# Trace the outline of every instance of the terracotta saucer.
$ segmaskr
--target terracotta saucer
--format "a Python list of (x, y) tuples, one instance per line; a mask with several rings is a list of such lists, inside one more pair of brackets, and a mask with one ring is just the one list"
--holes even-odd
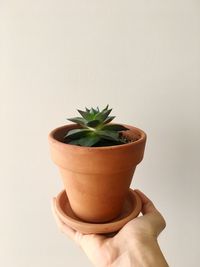
[(58, 215), (62, 220), (62, 221), (68, 225), (72, 228), (85, 234), (97, 233), (101, 234), (106, 233), (111, 233), (115, 232), (119, 230), (128, 222), (139, 215), (142, 205), (140, 198), (134, 190), (130, 189), (129, 194), (125, 202), (123, 210), (120, 216), (114, 220), (110, 222), (104, 223), (91, 223), (85, 222), (78, 218), (73, 212), (70, 206), (66, 192), (64, 190), (59, 193), (56, 199), (56, 210), (58, 214)]

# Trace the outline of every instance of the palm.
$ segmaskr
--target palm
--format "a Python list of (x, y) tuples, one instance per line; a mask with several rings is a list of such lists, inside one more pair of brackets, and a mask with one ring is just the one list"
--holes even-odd
[(53, 212), (58, 225), (62, 232), (66, 234), (76, 242), (83, 250), (93, 264), (97, 267), (101, 267), (108, 266), (115, 262), (119, 260), (120, 256), (126, 251), (127, 240), (133, 242), (135, 238), (142, 236), (148, 237), (149, 236), (157, 238), (158, 234), (165, 228), (165, 222), (163, 217), (157, 210), (153, 204), (144, 194), (139, 191), (137, 191), (142, 201), (143, 206), (142, 209), (143, 216), (134, 219), (128, 223), (116, 234), (111, 237), (103, 235), (92, 234), (86, 235), (74, 230), (62, 222), (55, 210), (55, 202), (53, 208)]
[(87, 256), (94, 265), (95, 266), (102, 266), (100, 267), (108, 266), (111, 260), (110, 255), (113, 255), (113, 252), (108, 253), (108, 252), (112, 247), (111, 242), (112, 244), (112, 242), (111, 238), (107, 238), (103, 236), (99, 235), (83, 235), (79, 233), (78, 233), (75, 238), (77, 242), (81, 247)]
[[(127, 238), (132, 240), (136, 234), (139, 234), (144, 231), (144, 229), (148, 228), (148, 223), (144, 220), (143, 216), (131, 221), (124, 226), (122, 230), (112, 237), (108, 237), (101, 235), (92, 234), (88, 235), (81, 234), (80, 232), (76, 232), (74, 238), (77, 243), (78, 243), (92, 263), (96, 266), (102, 266), (100, 267), (108, 266), (112, 263), (117, 260), (120, 255), (119, 254), (118, 246), (122, 245), (122, 244), (126, 243)], [(120, 251), (123, 253), (123, 250)]]

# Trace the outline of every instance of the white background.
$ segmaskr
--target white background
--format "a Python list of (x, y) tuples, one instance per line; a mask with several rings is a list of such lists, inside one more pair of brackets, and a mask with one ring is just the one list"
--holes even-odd
[(170, 266), (181, 267), (197, 267), (199, 263), (199, 223), (200, 217), (199, 213), (200, 133), (200, 2), (196, 0), (170, 0), (166, 1), (150, 0), (131, 1), (97, 0), (27, 0), (0, 0), (0, 153), (1, 157), (0, 196), (0, 266), (9, 267), (52, 267), (79, 266), (86, 267), (92, 266), (79, 248), (58, 231), (51, 213), (50, 206), (51, 198), (61, 190), (62, 186), (56, 166), (50, 161), (47, 139), (48, 132), (53, 128), (66, 123), (66, 118), (76, 116), (76, 108), (96, 106), (104, 107), (108, 102), (113, 109), (113, 115), (117, 116), (116, 122), (131, 124), (141, 128), (147, 132), (148, 138), (144, 161), (137, 168), (132, 186), (142, 189), (155, 203), (167, 219), (167, 227), (160, 239), (161, 246)]

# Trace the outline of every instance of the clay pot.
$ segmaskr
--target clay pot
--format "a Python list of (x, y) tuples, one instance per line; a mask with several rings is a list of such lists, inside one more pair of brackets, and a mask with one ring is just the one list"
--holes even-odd
[(143, 158), (144, 151), (146, 140), (146, 134), (141, 130), (132, 126), (124, 125), (126, 127), (131, 129), (123, 133), (131, 140), (136, 138), (137, 140), (126, 144), (113, 146), (97, 147), (83, 147), (64, 143), (63, 137), (69, 130), (77, 128), (77, 124), (70, 124), (54, 129), (49, 135), (49, 139), (51, 155), (54, 162), (58, 165), (67, 195), (73, 212), (82, 220), (90, 222), (104, 222), (111, 221), (119, 215), (123, 207), (125, 200), (128, 195), (129, 189), (136, 166)]

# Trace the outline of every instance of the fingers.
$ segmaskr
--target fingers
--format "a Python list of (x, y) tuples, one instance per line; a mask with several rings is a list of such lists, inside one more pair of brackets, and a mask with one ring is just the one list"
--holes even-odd
[(144, 218), (148, 220), (151, 224), (157, 236), (159, 235), (166, 226), (166, 223), (164, 218), (161, 213), (157, 210), (152, 201), (143, 193), (139, 190), (135, 190), (138, 195), (140, 196), (142, 203), (142, 213), (144, 216)]
[(63, 222), (62, 221), (59, 217), (56, 211), (55, 207), (56, 203), (55, 205), (56, 200), (57, 199), (53, 198), (52, 203), (52, 212), (54, 216), (56, 223), (61, 232), (62, 232), (72, 239), (75, 240), (76, 238), (76, 231), (72, 229), (72, 228), (68, 226)]
[(83, 234), (80, 232), (73, 229), (65, 223), (61, 219), (56, 211), (56, 198), (53, 198), (52, 203), (52, 212), (56, 221), (56, 223), (61, 232), (65, 234), (74, 241), (80, 246), (82, 247), (85, 241), (99, 242), (105, 239), (106, 238), (100, 235), (91, 234), (87, 235)]
[(134, 191), (139, 195), (139, 196), (142, 202), (142, 213), (143, 215), (146, 214), (154, 212), (157, 212), (157, 210), (154, 205), (153, 203), (144, 193), (137, 189), (137, 190)]

